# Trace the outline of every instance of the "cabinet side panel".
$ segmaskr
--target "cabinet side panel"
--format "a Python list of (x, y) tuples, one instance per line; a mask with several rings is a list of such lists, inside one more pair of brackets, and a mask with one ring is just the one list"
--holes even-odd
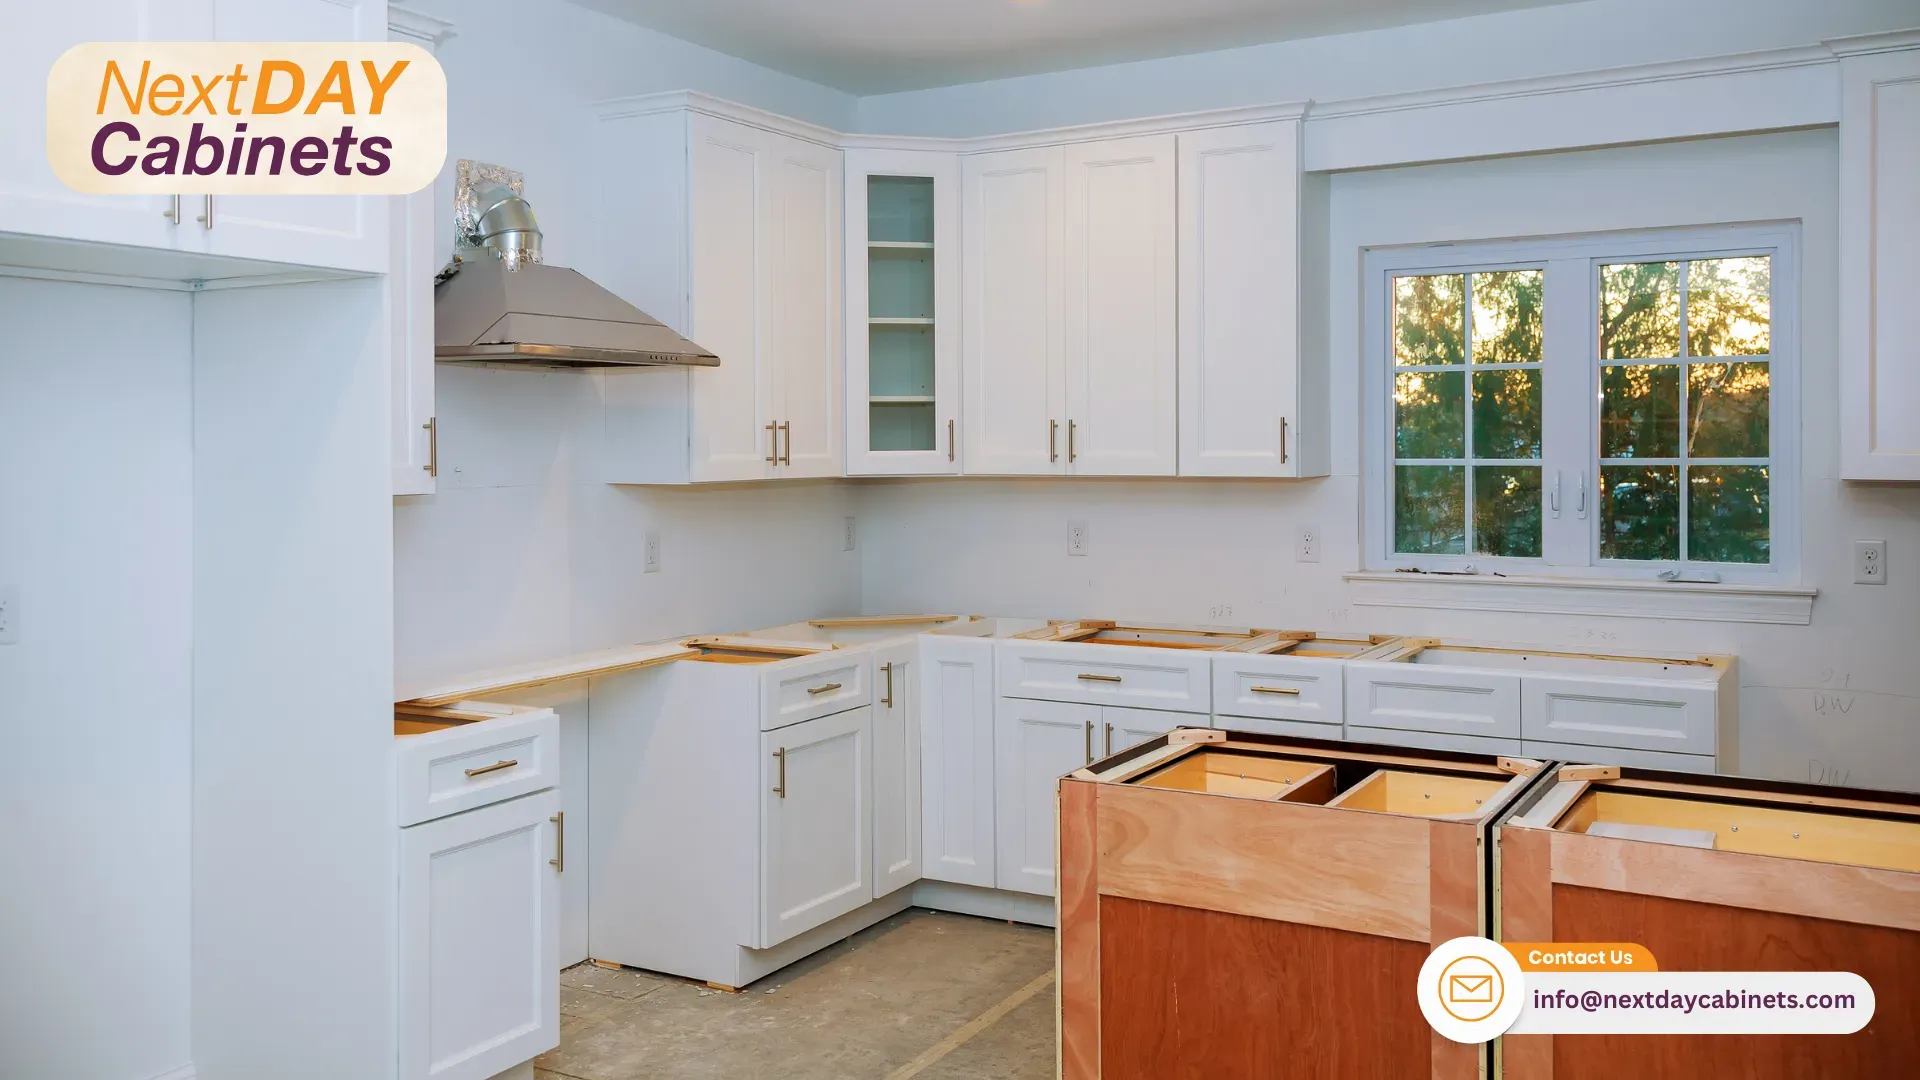
[[(1915, 356), (1920, 338), (1920, 306), (1911, 301), (1920, 290), (1920, 194), (1920, 69), (1910, 78), (1875, 83), (1870, 90), (1870, 212), (1871, 278), (1865, 300), (1871, 307), (1867, 346), (1872, 366), (1870, 392), (1873, 453), (1920, 457), (1920, 357)], [(1920, 472), (1920, 461), (1910, 468)]]
[(1058, 976), (1060, 1069), (1063, 1080), (1097, 1080), (1100, 1076), (1100, 948), (1097, 885), (1097, 831), (1095, 785), (1083, 781), (1063, 780), (1059, 786)]

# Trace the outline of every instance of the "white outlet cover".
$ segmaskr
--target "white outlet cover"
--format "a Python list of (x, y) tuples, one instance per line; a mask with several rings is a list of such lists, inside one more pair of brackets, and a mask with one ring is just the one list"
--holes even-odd
[(1885, 540), (1856, 540), (1853, 545), (1854, 561), (1854, 582), (1860, 584), (1881, 585), (1887, 582), (1887, 546)]
[(661, 538), (659, 532), (654, 530), (650, 530), (645, 533), (644, 566), (643, 572), (648, 573), (658, 572), (661, 567)]
[(1067, 521), (1068, 529), (1068, 556), (1085, 556), (1089, 554), (1090, 544), (1090, 533), (1087, 521), (1083, 519), (1076, 519)]
[(20, 607), (19, 585), (15, 584), (0, 584), (0, 645), (18, 644), (19, 639)]
[(843, 551), (852, 551), (856, 549), (856, 519), (852, 516), (847, 516), (843, 518), (844, 528)]
[(1301, 525), (1296, 540), (1296, 562), (1319, 562), (1322, 542), (1321, 529), (1316, 525)]

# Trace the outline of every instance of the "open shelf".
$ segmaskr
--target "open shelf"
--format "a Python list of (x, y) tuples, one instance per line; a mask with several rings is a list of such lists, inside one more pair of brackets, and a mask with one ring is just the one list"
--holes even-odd
[(869, 397), (869, 403), (873, 405), (933, 405), (936, 399), (930, 395), (876, 395)]
[(868, 325), (875, 326), (922, 327), (930, 327), (934, 325), (934, 319), (929, 317), (871, 317)]
[(868, 246), (872, 251), (931, 251), (935, 245), (930, 241), (900, 241), (870, 240)]
[(930, 177), (876, 176), (867, 177), (868, 312), (867, 449), (878, 452), (931, 452), (938, 446), (939, 426), (935, 393), (935, 277), (933, 207), (933, 182)]

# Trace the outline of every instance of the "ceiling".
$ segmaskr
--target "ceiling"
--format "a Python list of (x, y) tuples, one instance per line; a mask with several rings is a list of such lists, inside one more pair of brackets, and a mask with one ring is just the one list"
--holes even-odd
[(850, 93), (868, 95), (1454, 18), (1468, 15), (1569, 2), (1565, 0), (575, 0), (580, 4), (646, 27)]

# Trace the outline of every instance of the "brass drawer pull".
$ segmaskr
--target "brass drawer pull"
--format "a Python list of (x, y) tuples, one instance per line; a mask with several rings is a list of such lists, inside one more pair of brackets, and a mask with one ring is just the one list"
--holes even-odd
[(1123, 681), (1121, 676), (1113, 675), (1081, 673), (1076, 677), (1080, 680), (1089, 681), (1119, 683)]
[(883, 707), (892, 708), (893, 704), (893, 663), (882, 664), (881, 670), (885, 677), (885, 693), (881, 700)]
[(778, 777), (776, 785), (771, 791), (783, 800), (786, 796), (786, 748), (782, 747), (774, 752), (773, 757), (778, 761)]
[(1296, 688), (1261, 686), (1249, 686), (1250, 692), (1266, 694), (1287, 695), (1299, 695), (1301, 690)]
[(841, 683), (829, 683), (818, 687), (808, 688), (806, 692), (810, 695), (818, 695), (843, 688)]
[(549, 860), (550, 864), (555, 867), (557, 872), (564, 872), (565, 850), (565, 834), (564, 811), (559, 811), (548, 820), (556, 826), (556, 857)]
[(519, 764), (517, 759), (506, 759), (487, 766), (466, 769), (465, 774), (469, 779), (490, 773), (515, 767)]

